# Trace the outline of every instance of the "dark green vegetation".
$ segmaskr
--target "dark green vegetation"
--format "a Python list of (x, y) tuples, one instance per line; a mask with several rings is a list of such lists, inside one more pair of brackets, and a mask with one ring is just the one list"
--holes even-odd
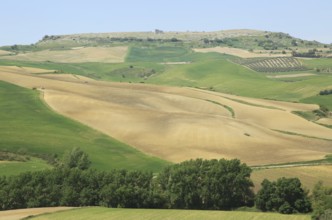
[[(39, 93), (34, 90), (29, 90), (0, 81), (0, 117), (1, 121), (0, 126), (0, 151), (43, 158), (53, 165), (56, 160), (62, 156), (65, 151), (75, 147), (79, 147), (89, 154), (92, 162), (92, 167), (101, 170), (106, 170), (112, 168), (121, 168), (136, 169), (156, 171), (167, 165), (168, 163), (160, 159), (148, 156), (124, 144), (72, 120), (68, 119), (53, 112), (40, 100)], [(17, 162), (11, 164), (18, 166)], [(24, 167), (25, 163), (19, 163)], [(11, 165), (6, 163), (7, 168)], [(10, 173), (1, 173), (3, 174), (10, 175)]]
[(302, 213), (307, 213), (311, 211), (311, 204), (308, 197), (308, 192), (306, 192), (302, 189), (300, 180), (297, 178), (281, 178), (276, 181), (272, 182), (266, 179), (262, 183), (262, 188), (258, 192), (255, 200), (257, 208), (261, 209), (263, 211), (277, 211), (284, 214), (290, 214), (299, 212)]
[[(252, 206), (254, 197), (250, 177), (251, 169), (237, 160), (204, 160), (198, 159), (171, 166), (161, 171), (155, 179), (151, 172), (142, 171), (114, 170), (107, 172), (88, 169), (81, 170), (78, 163), (71, 168), (61, 167), (50, 170), (23, 173), (17, 176), (5, 177), (0, 177), (0, 209), (4, 210), (30, 207), (63, 206), (93, 206), (100, 205), (108, 207), (147, 208), (215, 209), (220, 210), (229, 210), (247, 205)], [(72, 157), (68, 164), (74, 161), (76, 157)], [(73, 150), (70, 154), (80, 151)]]
[(331, 89), (329, 90), (325, 89), (327, 90), (323, 90), (319, 92), (319, 95), (328, 95), (332, 94), (332, 90)]
[(332, 216), (332, 187), (330, 187), (324, 186), (322, 182), (318, 182), (315, 186), (311, 195), (312, 203), (314, 211), (312, 215), (313, 219), (330, 219), (328, 218)]
[[(205, 160), (199, 159), (187, 161), (165, 168), (156, 176), (146, 171), (130, 171), (123, 169), (119, 170), (101, 171), (89, 169), (89, 166), (82, 167), (81, 159), (88, 163), (87, 155), (79, 149), (74, 149), (65, 156), (61, 165), (54, 169), (36, 172), (28, 172), (15, 176), (0, 178), (0, 210), (4, 210), (22, 208), (64, 206), (99, 206), (123, 208), (156, 208), (179, 209), (228, 210), (235, 210), (242, 206), (241, 210), (250, 210), (244, 206), (251, 207), (256, 199), (256, 207), (264, 211), (276, 211), (284, 214), (299, 213), (309, 213), (312, 209), (307, 193), (302, 189), (300, 181), (296, 178), (281, 178), (275, 182), (271, 182), (265, 179), (262, 184), (262, 188), (255, 197), (252, 190), (253, 184), (250, 178), (251, 170), (246, 164), (242, 164), (239, 160)], [(319, 215), (330, 206), (330, 189), (324, 188), (320, 182), (316, 187), (312, 197), (315, 209), (315, 215)]]
[(161, 172), (158, 177), (160, 189), (169, 201), (168, 208), (193, 209), (208, 209), (229, 210), (243, 206), (253, 206), (253, 202), (254, 194), (252, 190), (253, 184), (250, 178), (251, 170), (247, 165), (243, 164), (238, 160), (204, 160), (199, 159), (195, 160), (192, 160), (168, 167)]

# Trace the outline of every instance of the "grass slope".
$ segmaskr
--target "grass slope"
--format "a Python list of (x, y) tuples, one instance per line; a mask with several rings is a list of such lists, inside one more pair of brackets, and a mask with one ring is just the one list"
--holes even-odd
[(29, 218), (27, 219), (42, 220), (73, 220), (79, 219), (83, 220), (88, 219), (97, 219), (101, 220), (105, 219), (121, 219), (125, 220), (127, 219), (146, 220), (151, 219), (155, 220), (162, 219), (179, 219), (196, 220), (203, 219), (208, 220), (219, 219), (238, 220), (236, 219), (249, 220), (259, 219), (262, 220), (287, 220), (309, 220), (311, 216), (307, 215), (285, 215), (274, 213), (250, 212), (228, 211), (210, 211), (188, 210), (178, 210), (136, 209), (118, 209), (95, 207), (89, 208), (82, 208), (50, 214), (47, 214), (36, 217)]
[(255, 72), (244, 67), (238, 64), (234, 64), (226, 59), (217, 59), (215, 60), (205, 60), (186, 65), (177, 66), (167, 70), (162, 74), (156, 75), (150, 78), (149, 82), (159, 84), (168, 84), (178, 86), (185, 86), (200, 87), (233, 94), (251, 97), (275, 99), (294, 101), (298, 101), (302, 98), (309, 97), (318, 93), (323, 88), (329, 86), (332, 82), (332, 75), (321, 75), (292, 82), (286, 82), (267, 78), (265, 74)]
[(300, 100), (302, 101), (300, 102), (309, 103), (313, 103), (325, 106), (326, 107), (331, 111), (332, 111), (332, 95), (326, 95), (320, 96), (322, 95), (318, 95), (310, 97)]
[(156, 171), (169, 163), (157, 158), (148, 156), (129, 146), (100, 133), (81, 124), (54, 113), (40, 100), (38, 92), (26, 89), (0, 81), (0, 145), (0, 150), (4, 150), (14, 152), (26, 152), (29, 154), (35, 153), (42, 154), (57, 154), (61, 156), (65, 151), (75, 147), (79, 147), (84, 151), (89, 154), (93, 167), (102, 170), (107, 170), (113, 168), (139, 169)]
[(13, 161), (6, 161), (0, 162), (0, 175), (5, 175), (7, 176), (21, 174), (19, 173), (30, 171), (38, 171), (42, 170), (49, 169), (52, 167), (43, 160), (38, 158), (31, 158), (30, 160), (25, 162)]

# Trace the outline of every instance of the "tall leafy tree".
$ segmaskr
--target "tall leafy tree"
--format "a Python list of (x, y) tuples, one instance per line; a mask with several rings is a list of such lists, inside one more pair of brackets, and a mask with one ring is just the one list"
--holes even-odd
[(301, 188), (301, 181), (297, 178), (286, 178), (282, 177), (284, 178), (280, 178), (276, 181), (271, 182), (265, 179), (261, 184), (262, 188), (257, 193), (255, 202), (257, 207), (263, 211), (277, 211), (284, 214), (301, 213), (307, 213), (311, 211), (311, 204), (308, 197), (308, 193)]
[(83, 170), (85, 170), (89, 168), (91, 164), (91, 162), (88, 157), (88, 155), (79, 148), (76, 147), (69, 151), (64, 154), (63, 159), (60, 164), (60, 166), (71, 169), (72, 168), (77, 168)]
[(328, 214), (325, 213), (329, 212), (329, 215), (332, 216), (332, 187), (328, 187), (323, 185), (323, 182), (319, 181), (314, 187), (311, 197), (313, 209), (313, 213), (312, 215), (313, 219), (325, 219), (321, 217)]
[(242, 206), (249, 205), (253, 205), (254, 194), (252, 190), (253, 184), (250, 178), (251, 170), (247, 165), (243, 164), (238, 160), (207, 160), (197, 159), (188, 161), (166, 168), (158, 177), (158, 182), (161, 189), (168, 199), (168, 207), (173, 208), (200, 209), (217, 209), (228, 210)]

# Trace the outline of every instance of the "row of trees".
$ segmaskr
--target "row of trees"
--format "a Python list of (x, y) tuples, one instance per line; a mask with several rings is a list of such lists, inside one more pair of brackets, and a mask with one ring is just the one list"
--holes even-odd
[[(57, 206), (96, 206), (138, 208), (164, 208), (187, 209), (230, 210), (245, 206), (253, 206), (256, 202), (256, 207), (264, 211), (277, 211), (283, 213), (306, 213), (311, 211), (311, 203), (308, 198), (308, 193), (302, 189), (300, 181), (296, 178), (287, 179), (283, 178), (273, 182), (264, 179), (261, 190), (255, 196), (253, 190), (253, 184), (250, 178), (251, 168), (237, 160), (205, 160), (199, 159), (187, 161), (167, 167), (156, 176), (150, 172), (138, 171), (116, 170), (105, 172), (89, 169), (90, 163), (86, 154), (77, 148), (66, 154), (63, 160), (52, 170), (36, 172), (29, 172), (10, 177), (0, 177), (0, 210), (34, 207)], [(316, 197), (322, 198), (322, 186)], [(313, 203), (319, 207), (319, 199)]]
[(151, 172), (119, 170), (113, 170), (109, 172), (104, 172), (88, 169), (90, 163), (85, 153), (75, 149), (64, 157), (63, 161), (56, 169), (37, 172), (28, 172), (17, 176), (0, 178), (0, 209), (2, 210), (32, 207), (55, 206), (95, 206), (100, 205), (108, 207), (149, 208), (173, 208), (196, 209), (219, 209), (228, 210), (247, 205), (251, 207), (254, 203), (253, 183), (250, 178), (251, 169), (237, 160), (206, 160), (198, 159), (171, 166), (164, 170), (155, 178)]
[(322, 56), (316, 53), (318, 51), (315, 49), (311, 49), (313, 50), (309, 50), (306, 52), (300, 52), (292, 51), (292, 56), (295, 57), (301, 57), (314, 58), (318, 58)]
[(327, 90), (323, 90), (319, 92), (319, 95), (328, 95), (332, 94), (332, 89), (329, 90), (325, 89)]

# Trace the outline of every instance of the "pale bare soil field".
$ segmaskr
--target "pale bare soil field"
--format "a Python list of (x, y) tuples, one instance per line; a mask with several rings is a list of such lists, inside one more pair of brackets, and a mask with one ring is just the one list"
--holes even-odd
[(6, 56), (2, 56), (2, 59), (18, 60), (35, 61), (46, 61), (57, 62), (76, 63), (93, 62), (116, 63), (123, 63), (128, 50), (128, 46), (119, 46), (117, 47), (81, 47), (73, 48), (70, 50), (45, 50), (41, 51), (33, 52), (20, 53), (16, 55)]
[(69, 210), (70, 209), (74, 209), (71, 207), (49, 207), (45, 208), (38, 208), (20, 209), (16, 210), (0, 211), (0, 219), (7, 220), (17, 220), (25, 218), (30, 216), (34, 216), (42, 214), (51, 213), (59, 211)]
[(8, 55), (12, 53), (11, 52), (3, 50), (0, 50), (0, 56), (4, 55)]
[(312, 190), (315, 184), (320, 180), (324, 180), (323, 185), (332, 186), (332, 178), (327, 178), (332, 176), (332, 165), (320, 165), (318, 166), (304, 166), (298, 167), (278, 168), (268, 169), (256, 170), (252, 173), (251, 178), (255, 185), (255, 191), (257, 191), (261, 188), (260, 184), (265, 178), (271, 180), (269, 181), (274, 181), (281, 177), (292, 178), (296, 177), (300, 179), (304, 187), (308, 189)]
[(196, 52), (206, 53), (210, 52), (214, 52), (236, 56), (243, 58), (247, 58), (264, 57), (282, 57), (291, 56), (288, 54), (270, 54), (272, 53), (250, 52), (248, 51), (243, 49), (226, 47), (215, 47), (211, 48), (200, 48), (192, 49)]
[(321, 124), (328, 125), (332, 125), (332, 118), (322, 118), (316, 121), (316, 122)]
[(280, 75), (266, 76), (269, 78), (293, 78), (300, 77), (313, 76), (317, 74), (307, 73), (301, 73), (299, 74), (290, 74)]
[[(177, 162), (193, 158), (238, 158), (250, 165), (255, 165), (319, 159), (332, 152), (331, 141), (322, 139), (332, 139), (332, 130), (308, 121), (290, 112), (296, 110), (306, 111), (317, 109), (317, 105), (312, 105), (265, 100), (235, 96), (189, 88), (180, 88), (138, 84), (103, 82), (68, 74), (48, 74), (42, 75), (21, 73), (18, 69), (17, 73), (8, 72), (0, 66), (0, 79), (28, 88), (41, 88), (46, 103), (55, 111), (105, 133), (138, 149), (145, 153), (156, 156), (170, 161)], [(285, 134), (274, 130), (299, 134), (303, 136)], [(232, 114), (225, 106), (232, 109), (234, 116)], [(316, 138), (309, 138), (304, 136), (312, 136)]]
[(10, 73), (18, 73), (16, 72), (25, 73), (32, 73), (36, 74), (45, 73), (54, 73), (54, 70), (47, 70), (38, 68), (28, 67), (9, 66), (2, 66), (1, 65), (0, 70), (3, 71)]

